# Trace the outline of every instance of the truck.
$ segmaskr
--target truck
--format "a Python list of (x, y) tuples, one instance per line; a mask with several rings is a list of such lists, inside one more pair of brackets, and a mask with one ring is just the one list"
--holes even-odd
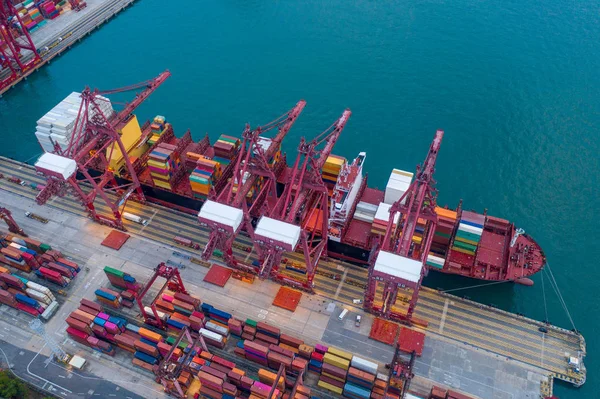
[(26, 211), (25, 214), (25, 216), (31, 219), (36, 220), (44, 224), (47, 224), (49, 220), (38, 215), (28, 211)]
[(132, 222), (140, 224), (144, 226), (148, 225), (148, 221), (147, 220), (142, 218), (139, 216), (132, 214), (128, 212), (123, 212), (122, 217), (123, 215), (123, 218)]
[(200, 245), (187, 238), (181, 237), (176, 235), (173, 239), (177, 244), (188, 247), (193, 249), (198, 250), (200, 249)]
[(83, 369), (87, 362), (84, 358), (77, 355), (74, 355), (70, 360), (68, 364), (72, 368), (80, 371), (83, 370)]

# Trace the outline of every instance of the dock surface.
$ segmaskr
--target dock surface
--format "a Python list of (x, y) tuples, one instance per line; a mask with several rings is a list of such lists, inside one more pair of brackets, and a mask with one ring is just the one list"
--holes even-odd
[[(209, 235), (197, 223), (194, 216), (151, 204), (141, 205), (129, 201), (127, 210), (150, 221), (147, 227), (124, 221), (132, 237), (119, 253), (97, 245), (112, 229), (90, 222), (81, 204), (71, 197), (55, 198), (42, 207), (35, 205), (36, 190), (0, 179), (0, 192), (17, 219), (32, 236), (55, 244), (57, 231), (63, 226), (66, 242), (63, 250), (84, 264), (118, 266), (144, 282), (159, 260), (184, 264), (184, 281), (191, 282), (191, 290), (207, 302), (223, 303), (240, 313), (239, 301), (248, 303), (249, 315), (286, 326), (291, 333), (345, 348), (384, 364), (392, 358), (392, 347), (367, 339), (373, 317), (365, 314), (360, 329), (355, 328), (351, 317), (340, 323), (336, 319), (343, 305), (354, 314), (362, 314), (362, 310), (354, 307), (351, 300), (363, 297), (363, 285), (367, 275), (366, 269), (341, 261), (322, 260), (319, 264), (320, 273), (315, 280), (317, 296), (303, 295), (299, 308), (291, 319), (289, 312), (271, 306), (277, 284), (266, 281), (249, 285), (232, 279), (224, 289), (201, 282), (207, 270), (173, 254), (178, 253), (199, 257), (200, 252), (176, 245), (172, 240), (175, 235), (186, 236), (203, 245)], [(415, 372), (421, 378), (460, 389), (480, 397), (514, 398), (525, 392), (534, 395), (551, 393), (553, 380), (560, 379), (577, 385), (585, 382), (585, 369), (576, 375), (568, 370), (568, 357), (586, 351), (585, 341), (581, 335), (553, 326), (548, 327), (548, 335), (537, 330), (545, 324), (423, 287), (416, 309), (416, 317), (427, 320), (425, 352), (416, 362)], [(0, 171), (5, 177), (16, 176), (28, 183), (45, 183), (31, 166), (0, 157)], [(252, 260), (256, 256), (239, 248), (249, 244), (249, 239), (241, 237), (235, 250), (238, 258)], [(25, 218), (22, 214), (27, 209), (52, 220), (47, 226)], [(340, 303), (333, 315), (324, 313), (323, 302)], [(301, 254), (286, 254), (288, 258), (301, 261)], [(341, 274), (341, 281), (329, 279), (328, 274)], [(95, 272), (93, 285), (99, 283), (101, 276)], [(56, 318), (64, 322), (63, 311)], [(96, 204), (102, 212), (103, 204)]]
[[(17, 78), (10, 86), (0, 90), (0, 97), (24, 80), (67, 50), (93, 31), (137, 0), (87, 0), (87, 7), (78, 12), (71, 10), (53, 20), (49, 20), (45, 26), (35, 31), (30, 35), (41, 57), (42, 61), (25, 73)], [(2, 69), (0, 73), (0, 81), (9, 74), (8, 69)], [(23, 58), (27, 61), (34, 56), (30, 53)]]

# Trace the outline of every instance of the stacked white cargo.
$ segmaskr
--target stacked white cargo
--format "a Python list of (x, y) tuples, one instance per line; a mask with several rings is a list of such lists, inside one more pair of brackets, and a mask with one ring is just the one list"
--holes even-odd
[(361, 201), (357, 205), (354, 215), (354, 219), (369, 223), (373, 223), (374, 218), (378, 208), (378, 205), (372, 204), (366, 202)]
[[(410, 172), (403, 171), (398, 169), (393, 169), (387, 184), (385, 192), (384, 203), (388, 204), (392, 204), (400, 199), (408, 189), (411, 183), (414, 174)], [(405, 203), (405, 199), (402, 202), (403, 205)]]
[(48, 297), (52, 300), (56, 300), (55, 296), (52, 293), (49, 288), (46, 287), (31, 281), (28, 281), (26, 285), (28, 289), (31, 289), (36, 291), (47, 296)]
[[(54, 143), (57, 143), (63, 150), (67, 148), (71, 139), (81, 104), (81, 100), (80, 93), (73, 92), (38, 120), (35, 134), (39, 143), (45, 152), (54, 152)], [(98, 107), (106, 118), (111, 118), (115, 112), (109, 99), (98, 95), (96, 103)], [(97, 114), (97, 109), (90, 107), (89, 114), (90, 118)]]

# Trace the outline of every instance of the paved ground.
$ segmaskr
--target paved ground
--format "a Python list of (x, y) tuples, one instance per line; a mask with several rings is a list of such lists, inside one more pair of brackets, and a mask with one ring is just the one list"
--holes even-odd
[[(55, 317), (46, 325), (47, 331), (73, 353), (78, 352), (91, 359), (88, 371), (98, 378), (104, 378), (143, 397), (163, 397), (158, 385), (152, 383), (148, 373), (132, 367), (129, 354), (122, 351), (113, 359), (73, 343), (64, 335), (66, 315), (77, 305), (80, 297), (93, 298), (93, 289), (108, 282), (101, 269), (106, 265), (126, 270), (143, 282), (149, 278), (150, 271), (160, 260), (183, 264), (182, 274), (188, 290), (200, 296), (203, 301), (213, 304), (242, 318), (250, 317), (280, 326), (284, 331), (301, 337), (308, 342), (322, 341), (348, 349), (383, 364), (392, 358), (392, 347), (367, 339), (373, 317), (364, 313), (361, 328), (354, 327), (353, 315), (360, 310), (336, 301), (336, 310), (330, 315), (326, 310), (331, 300), (321, 295), (304, 295), (296, 312), (292, 313), (270, 305), (279, 286), (269, 281), (257, 281), (253, 286), (231, 279), (223, 289), (201, 281), (208, 270), (173, 255), (173, 247), (157, 243), (134, 235), (119, 252), (98, 245), (111, 230), (85, 219), (52, 207), (39, 207), (21, 197), (2, 191), (3, 203), (14, 211), (15, 219), (33, 236), (64, 250), (76, 260), (89, 267), (90, 271), (77, 277), (67, 299)], [(424, 356), (416, 362), (415, 371), (419, 376), (487, 398), (532, 398), (539, 396), (539, 383), (545, 378), (543, 370), (528, 366), (433, 334), (428, 334)], [(35, 352), (41, 349), (41, 341), (30, 333), (21, 333), (28, 316), (16, 313), (18, 320), (11, 320), (7, 313), (0, 323), (0, 339), (4, 339), (1, 334), (20, 337), (10, 341), (14, 345)], [(43, 378), (77, 393), (83, 393), (65, 386), (53, 366), (40, 371)], [(48, 218), (52, 221), (46, 226), (23, 216), (24, 210), (31, 210)], [(336, 319), (343, 305), (352, 310), (343, 323)], [(94, 393), (109, 394), (115, 389), (111, 384), (94, 389)]]

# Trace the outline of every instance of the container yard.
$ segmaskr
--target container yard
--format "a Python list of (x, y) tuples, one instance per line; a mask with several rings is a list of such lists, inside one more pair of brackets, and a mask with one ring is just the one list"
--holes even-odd
[[(583, 336), (548, 325), (549, 333), (542, 341), (538, 328), (544, 324), (422, 287), (414, 311), (414, 318), (423, 321), (409, 330), (425, 334), (422, 347), (396, 324), (384, 328), (384, 320), (364, 312), (353, 300), (363, 298), (367, 269), (345, 262), (321, 259), (315, 278), (315, 294), (303, 294), (294, 313), (273, 305), (280, 286), (274, 282), (256, 279), (252, 284), (236, 279), (228, 279), (223, 287), (204, 281), (217, 257), (207, 265), (201, 265), (202, 248), (210, 237), (210, 230), (199, 228), (195, 216), (151, 204), (144, 206), (130, 202), (127, 211), (149, 221), (147, 225), (124, 221), (130, 237), (119, 251), (99, 246), (111, 230), (88, 219), (77, 200), (70, 196), (59, 198), (42, 208), (33, 203), (37, 191), (30, 184), (43, 184), (43, 179), (29, 166), (4, 159), (0, 165), (0, 172), (28, 183), (24, 185), (0, 178), (0, 187), (14, 218), (24, 230), (35, 231), (41, 239), (63, 228), (64, 243), (90, 271), (79, 283), (90, 287), (70, 299), (62, 314), (63, 319), (82, 306), (81, 299), (92, 301), (84, 310), (94, 312), (93, 307), (102, 306), (104, 324), (80, 343), (82, 338), (63, 341), (66, 349), (92, 359), (87, 370), (96, 372), (115, 366), (130, 384), (120, 383), (142, 397), (164, 397), (147, 364), (155, 362), (141, 348), (156, 355), (157, 364), (165, 360), (166, 345), (173, 345), (184, 327), (199, 331), (207, 346), (208, 354), (194, 356), (177, 379), (180, 389), (192, 392), (205, 386), (203, 394), (224, 395), (245, 389), (237, 376), (241, 375), (272, 388), (279, 372), (269, 360), (272, 345), (289, 350), (281, 339), (284, 334), (315, 348), (307, 360), (304, 383), (314, 397), (334, 397), (340, 394), (349, 397), (364, 397), (367, 384), (372, 394), (398, 395), (402, 382), (395, 377), (389, 387), (383, 379), (371, 381), (373, 373), (345, 363), (343, 355), (327, 355), (329, 348), (336, 349), (376, 365), (381, 378), (389, 371), (384, 365), (394, 363), (398, 371), (411, 370), (414, 374), (406, 397), (488, 398), (500, 392), (517, 397), (522, 394), (550, 396), (555, 379), (581, 384), (586, 380), (583, 362), (576, 372), (570, 358), (584, 359), (586, 348)], [(116, 332), (120, 318), (135, 327), (147, 329), (161, 336), (156, 346), (137, 340), (158, 350), (141, 345), (131, 353), (132, 330), (119, 331), (127, 336), (107, 347), (97, 335), (107, 334), (106, 314), (110, 331)], [(209, 354), (233, 363), (240, 373), (219, 377), (209, 373), (190, 371), (189, 366), (205, 366)], [(241, 249), (251, 241), (248, 236), (234, 242), (235, 257), (251, 262), (257, 254)], [(177, 265), (182, 284), (175, 275), (161, 277), (155, 268), (161, 258), (166, 266)], [(252, 321), (279, 328), (279, 342), (266, 330), (258, 330)], [(67, 338), (67, 325), (54, 317), (49, 326)], [(416, 344), (414, 356), (393, 348), (397, 340), (406, 345)], [(48, 218), (49, 224), (42, 224), (25, 216), (26, 210)], [(448, 381), (448, 370), (456, 370), (467, 361), (471, 363), (471, 372), (452, 372)], [(267, 388), (259, 384), (252, 393), (260, 396)], [(141, 303), (131, 303), (131, 293), (137, 291)], [(285, 385), (292, 377), (284, 375), (285, 395), (294, 387)], [(192, 335), (187, 346), (201, 346)], [(362, 323), (356, 328), (355, 315), (362, 315)], [(338, 318), (344, 308), (349, 311), (344, 320)], [(494, 381), (491, 386), (473, 381)], [(174, 397), (178, 395), (178, 388), (172, 387)], [(398, 372), (399, 376), (411, 376), (406, 372)], [(248, 347), (238, 345), (241, 338)], [(144, 388), (135, 384), (146, 381)], [(178, 295), (182, 287), (187, 294)]]

